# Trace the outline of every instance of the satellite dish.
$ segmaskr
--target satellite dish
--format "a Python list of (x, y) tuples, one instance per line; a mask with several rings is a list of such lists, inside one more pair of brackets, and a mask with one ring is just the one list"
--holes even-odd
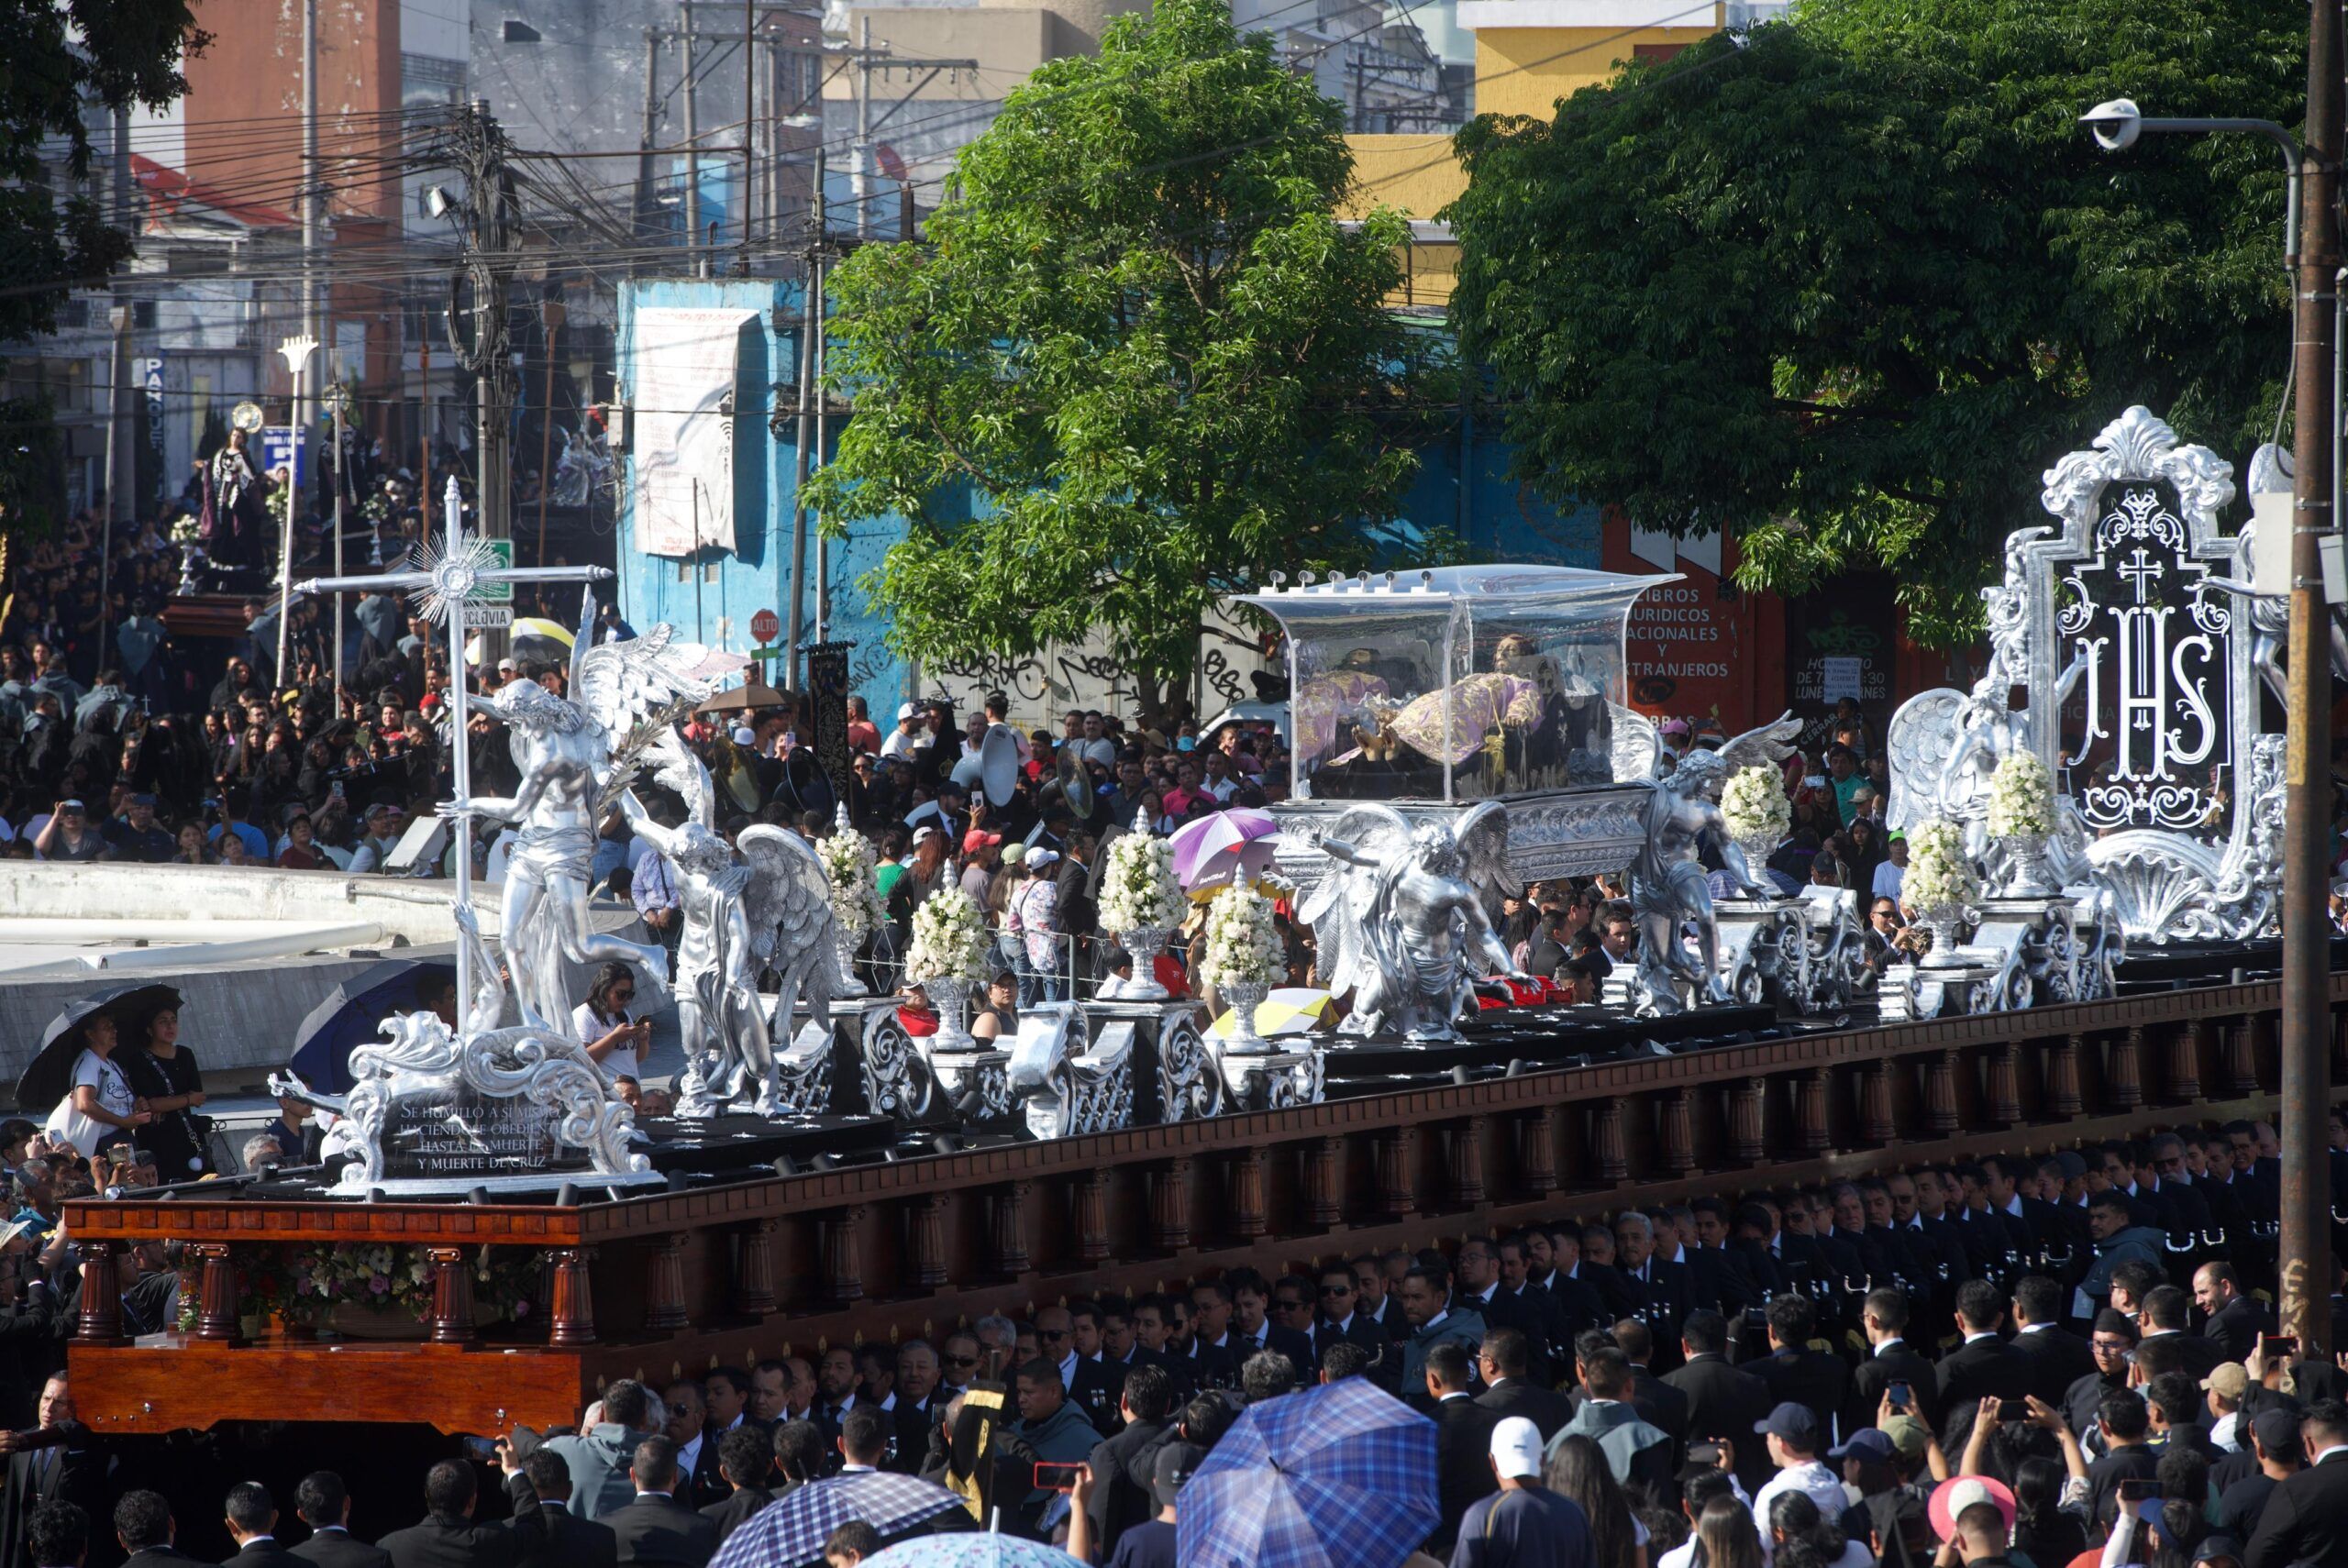
[(244, 401), (236, 404), (231, 413), (230, 421), (231, 428), (249, 433), (258, 433), (265, 425), (265, 414), (258, 403)]
[(1017, 740), (1008, 724), (996, 723), (990, 725), (982, 743), (980, 756), (980, 774), (988, 804), (998, 809), (1008, 805), (1015, 790), (1019, 768)]

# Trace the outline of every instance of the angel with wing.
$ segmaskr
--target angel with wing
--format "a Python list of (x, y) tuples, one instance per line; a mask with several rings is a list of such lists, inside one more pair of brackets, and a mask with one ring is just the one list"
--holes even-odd
[[(1631, 867), (1632, 902), (1640, 933), (1636, 987), (1656, 1011), (1679, 1011), (1678, 982), (1687, 981), (1703, 1001), (1726, 1002), (1732, 999), (1720, 971), (1718, 922), (1700, 853), (1707, 838), (1716, 846), (1732, 878), (1755, 897), (1773, 897), (1775, 889), (1758, 880), (1739, 846), (1727, 834), (1717, 799), (1727, 775), (1749, 765), (1780, 766), (1802, 723), (1789, 714), (1739, 735), (1716, 751), (1694, 749), (1656, 782), (1644, 814), (1645, 842)], [(1684, 922), (1695, 925), (1698, 952), (1691, 955), (1680, 938)]]
[(655, 1002), (666, 996), (666, 955), (661, 947), (593, 931), (588, 916), (588, 893), (596, 835), (597, 801), (618, 767), (615, 756), (633, 728), (648, 714), (681, 699), (697, 701), (714, 690), (713, 677), (742, 662), (696, 645), (674, 644), (665, 624), (640, 639), (595, 646), (593, 635), (595, 601), (590, 589), (571, 659), (566, 697), (526, 677), (507, 681), (492, 698), (467, 694), (466, 707), (507, 722), (520, 785), (513, 797), (457, 798), (439, 806), (438, 815), (460, 821), (478, 813), (517, 826), (503, 891), (501, 930), (522, 1018), (543, 1031), (566, 1029), (572, 1013), (566, 963), (628, 962), (640, 970), (643, 988)]
[(1343, 812), (1327, 834), (1312, 832), (1308, 840), (1342, 867), (1320, 883), (1299, 913), (1316, 933), (1321, 976), (1333, 994), (1354, 993), (1346, 1032), (1370, 1034), (1396, 1022), (1408, 1041), (1436, 1042), (1458, 1039), (1453, 1025), (1476, 977), (1494, 973), (1526, 979), (1514, 966), (1494, 926), (1494, 915), (1506, 883), (1506, 807), (1490, 801), (1470, 811), (1456, 826), (1431, 821), (1413, 826), (1392, 806), (1362, 803)]

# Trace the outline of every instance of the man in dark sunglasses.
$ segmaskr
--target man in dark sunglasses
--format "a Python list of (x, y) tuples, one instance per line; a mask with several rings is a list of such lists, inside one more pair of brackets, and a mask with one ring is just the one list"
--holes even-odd
[(1315, 1366), (1324, 1363), (1329, 1351), (1339, 1343), (1350, 1343), (1366, 1352), (1372, 1360), (1366, 1375), (1391, 1391), (1393, 1378), (1399, 1371), (1399, 1358), (1389, 1355), (1392, 1342), (1383, 1328), (1360, 1310), (1357, 1283), (1353, 1269), (1343, 1264), (1334, 1264), (1319, 1271), (1316, 1286), (1318, 1319), (1312, 1330)]
[(978, 1340), (971, 1333), (958, 1331), (947, 1336), (944, 1342), (940, 1356), (941, 1380), (937, 1397), (940, 1402), (949, 1401), (977, 1377), (980, 1362)]

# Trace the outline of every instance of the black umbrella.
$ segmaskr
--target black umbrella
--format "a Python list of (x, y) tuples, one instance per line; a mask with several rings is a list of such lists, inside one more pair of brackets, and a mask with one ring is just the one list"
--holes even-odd
[(146, 983), (102, 990), (70, 1003), (47, 1027), (39, 1051), (19, 1077), (16, 1089), (16, 1105), (29, 1114), (43, 1115), (66, 1097), (72, 1087), (74, 1065), (83, 1046), (83, 1034), (91, 1020), (104, 1015), (116, 1023), (118, 1042), (129, 1045), (144, 1045), (144, 1023), (159, 1011), (182, 1006), (181, 993), (168, 984)]
[(454, 981), (455, 965), (449, 961), (383, 960), (340, 983), (306, 1016), (298, 1029), (289, 1062), (292, 1071), (313, 1089), (328, 1094), (347, 1093), (353, 1086), (348, 1061), (354, 1046), (380, 1039), (380, 1021), (388, 1015), (426, 1010), (425, 995)]

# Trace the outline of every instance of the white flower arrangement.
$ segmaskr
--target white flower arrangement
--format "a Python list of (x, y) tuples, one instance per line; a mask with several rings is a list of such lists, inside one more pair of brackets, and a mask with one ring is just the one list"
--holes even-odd
[(1767, 839), (1773, 847), (1784, 838), (1791, 823), (1790, 803), (1785, 791), (1781, 771), (1775, 767), (1757, 765), (1740, 769), (1724, 783), (1720, 802), (1723, 823), (1730, 836), (1741, 843)]
[(200, 543), (203, 537), (200, 521), (194, 516), (183, 516), (174, 523), (170, 530), (169, 540), (173, 546), (183, 547), (194, 546)]
[(2000, 837), (2043, 836), (2054, 831), (2054, 792), (2052, 772), (2034, 753), (2020, 750), (2009, 754), (1999, 765), (1990, 782), (1986, 824), (1991, 835)]
[(1953, 822), (1943, 819), (1927, 822), (1909, 830), (1910, 860), (1902, 881), (1902, 900), (1918, 911), (1950, 910), (1968, 905), (1981, 895), (1981, 882), (1964, 845), (1962, 829)]
[(1235, 882), (1217, 894), (1209, 907), (1204, 931), (1204, 956), (1199, 970), (1203, 980), (1221, 988), (1239, 983), (1273, 983), (1285, 974), (1285, 945), (1275, 922), (1272, 900), (1246, 883)]
[(1103, 867), (1098, 910), (1101, 929), (1118, 933), (1178, 925), (1187, 905), (1172, 867), (1172, 846), (1168, 841), (1143, 829), (1118, 837), (1111, 843)]
[(816, 850), (829, 884), (831, 907), (840, 931), (859, 942), (878, 926), (885, 909), (877, 886), (875, 856), (869, 841), (857, 831), (842, 829), (817, 842)]
[(989, 937), (983, 913), (969, 895), (950, 885), (940, 889), (919, 906), (913, 919), (913, 938), (905, 958), (905, 975), (912, 981), (940, 978), (979, 982), (988, 977), (988, 967), (984, 960)]

